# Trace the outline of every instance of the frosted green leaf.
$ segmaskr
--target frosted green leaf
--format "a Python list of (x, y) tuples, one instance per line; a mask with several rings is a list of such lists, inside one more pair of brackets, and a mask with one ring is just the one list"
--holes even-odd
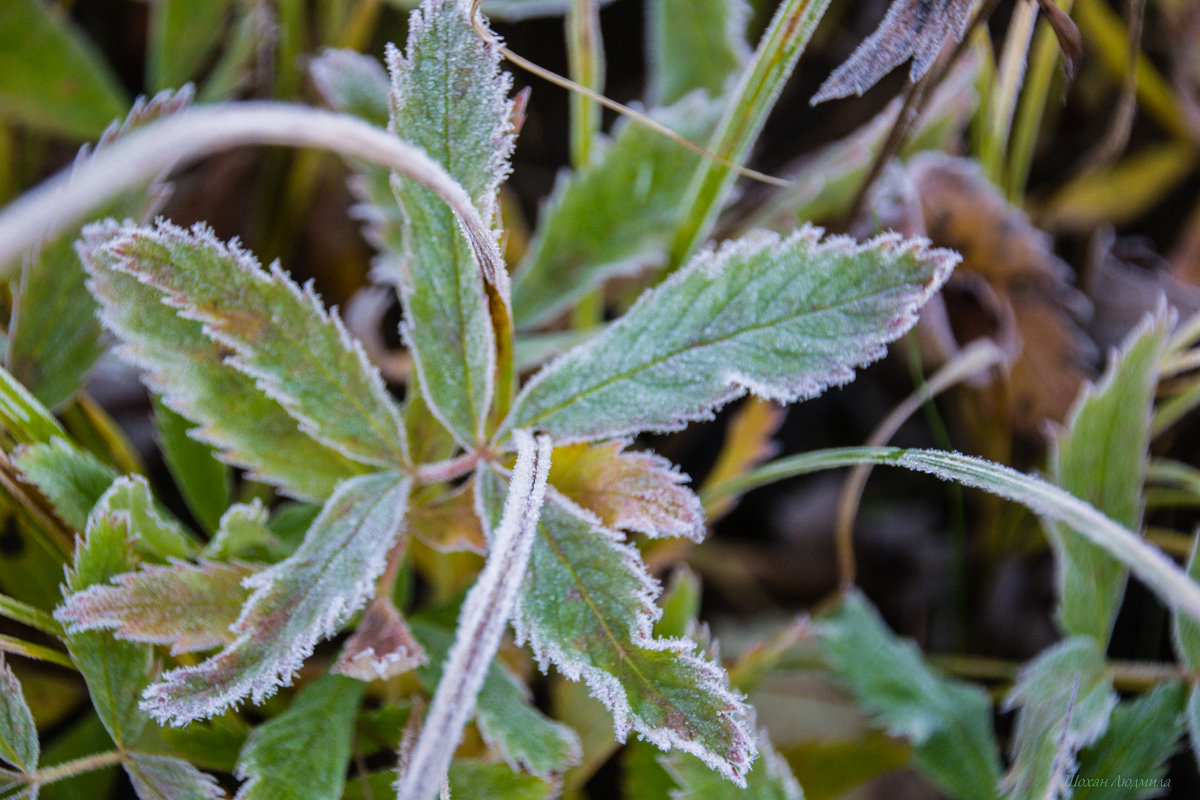
[(193, 536), (176, 520), (158, 506), (144, 477), (135, 475), (117, 478), (106, 491), (100, 502), (104, 503), (110, 512), (125, 515), (129, 521), (129, 529), (139, 554), (159, 559), (170, 557), (182, 558), (193, 554), (198, 546)]
[(188, 762), (175, 757), (134, 752), (129, 754), (124, 762), (125, 770), (136, 793), (140, 800), (219, 800), (226, 797), (215, 778), (202, 772)]
[[(537, 231), (522, 262), (514, 271), (513, 288), (514, 316), (520, 328), (531, 328), (561, 312), (591, 288), (612, 277), (630, 274), (663, 261), (670, 235), (680, 215), (680, 203), (701, 157), (643, 125), (622, 121), (611, 144), (586, 167), (576, 173), (561, 172), (554, 191), (540, 213)], [(672, 107), (651, 113), (659, 122), (695, 141), (703, 142), (719, 115), (719, 105), (695, 93)]]
[(268, 511), (256, 500), (249, 504), (236, 504), (228, 509), (221, 519), (217, 531), (204, 549), (204, 555), (209, 558), (225, 561), (276, 562), (291, 553), (268, 523)]
[(368, 362), (360, 343), (352, 339), (337, 316), (326, 311), (309, 283), (301, 290), (276, 263), (264, 269), (235, 243), (220, 243), (210, 229), (198, 224), (188, 231), (161, 220), (153, 228), (125, 226), (103, 246), (113, 270), (130, 275), (159, 294), (163, 302), (179, 310), (181, 316), (203, 323), (203, 331), (228, 352), (224, 362), (254, 379), (260, 389), (279, 404), (299, 423), (301, 430), (323, 444), (365, 464), (395, 466), (406, 462), (405, 444), (397, 410), (376, 368)]
[(748, 391), (762, 397), (784, 402), (815, 396), (827, 387), (851, 381), (854, 368), (882, 357), (886, 345), (914, 325), (918, 310), (945, 279), (958, 257), (949, 251), (927, 249), (927, 242), (886, 235), (860, 245), (839, 236), (821, 240), (821, 231), (807, 227), (785, 238), (764, 231), (699, 255), (656, 289), (643, 295), (627, 313), (600, 334), (550, 364), (525, 385), (503, 430), (525, 428), (546, 431), (560, 443), (683, 428), (689, 421), (711, 418), (714, 410)]
[(123, 342), (119, 353), (128, 361), (146, 370), (145, 382), (168, 406), (199, 425), (190, 434), (218, 448), (224, 461), (250, 469), (250, 477), (276, 485), (289, 494), (306, 499), (322, 499), (328, 496), (338, 481), (363, 469), (358, 464), (307, 436), (279, 403), (262, 393), (251, 378), (224, 363), (229, 352), (203, 333), (202, 323), (182, 317), (164, 303), (160, 292), (113, 268), (113, 261), (103, 247), (118, 235), (119, 227), (114, 222), (86, 227), (79, 254), (91, 276), (89, 287), (102, 306), (102, 322)]
[(229, 505), (232, 486), (232, 476), (229, 467), (218, 460), (211, 447), (189, 435), (192, 424), (184, 417), (163, 404), (161, 398), (155, 397), (153, 418), (161, 452), (173, 478), (189, 509), (206, 531), (211, 533), (217, 529), (221, 517)]
[[(85, 680), (94, 708), (115, 744), (121, 747), (132, 745), (147, 723), (147, 717), (138, 705), (139, 695), (149, 682), (154, 660), (151, 646), (116, 640), (108, 631), (88, 631), (67, 635), (66, 643), (72, 658)], [(81, 592), (92, 586), (106, 584), (113, 578), (134, 568), (129, 515), (112, 511), (102, 499), (89, 518), (85, 535), (77, 544), (73, 568), (67, 572), (67, 588), (71, 593)]]
[[(514, 624), (519, 641), (527, 642), (544, 670), (552, 662), (566, 678), (586, 681), (592, 693), (612, 711), (616, 737), (623, 742), (630, 729), (662, 749), (677, 749), (695, 756), (740, 786), (756, 753), (743, 698), (731, 691), (725, 671), (686, 640), (655, 638), (650, 629), (661, 612), (653, 603), (659, 591), (636, 550), (581, 509), (552, 494), (544, 505)], [(496, 498), (505, 494), (494, 486), (500, 480), (490, 470), (479, 475), (481, 510), (492, 525), (498, 517)]]
[(327, 104), (338, 111), (349, 114), (385, 128), (390, 118), (389, 77), (378, 60), (351, 50), (325, 49), (309, 63), (309, 70), (314, 86)]
[(257, 704), (289, 681), (320, 640), (331, 635), (367, 602), (403, 525), (410, 481), (397, 473), (380, 473), (348, 479), (338, 487), (311, 525), (302, 544), (290, 557), (247, 579), (244, 585), (253, 591), (232, 629), (234, 641), (201, 664), (173, 669), (146, 691), (142, 706), (160, 721), (178, 725), (212, 716), (247, 697)]
[(34, 484), (53, 505), (57, 514), (68, 524), (80, 532), (86, 527), (88, 514), (116, 478), (115, 472), (88, 453), (77, 448), (64, 438), (56, 437), (48, 443), (23, 446), (17, 450), (12, 460), (28, 481)]
[(95, 47), (70, 20), (40, 0), (5, 0), (0, 6), (0, 119), (68, 137), (87, 138), (99, 134), (110, 121), (121, 114), (129, 104), (120, 82)]
[[(493, 660), (478, 696), (475, 720), (485, 741), (496, 748), (505, 762), (514, 768), (521, 767), (533, 774), (545, 777), (561, 773), (579, 761), (579, 739), (572, 729), (547, 717), (531, 704), (528, 688), (497, 662)], [(442, 664), (454, 640), (454, 632), (429, 620), (416, 619), (412, 621), (413, 630), (429, 657), (429, 663), (417, 672), (423, 688), (432, 692), (441, 678)]]
[(245, 743), (237, 767), (237, 775), (245, 781), (236, 795), (236, 800), (338, 800), (342, 795), (353, 740), (355, 719), (366, 685), (354, 679), (328, 674), (301, 690), (286, 711), (256, 728)]
[(647, 5), (647, 58), (649, 69), (648, 99), (654, 105), (672, 104), (694, 89), (704, 89), (711, 97), (719, 97), (733, 76), (741, 70), (750, 57), (750, 49), (746, 41), (746, 25), (751, 10), (743, 0), (657, 0)]
[(174, 560), (169, 565), (143, 564), (139, 571), (117, 575), (111, 583), (94, 585), (71, 595), (55, 614), (55, 618), (67, 625), (69, 633), (110, 628), (119, 639), (170, 646), (172, 654), (208, 649), (225, 644), (234, 638), (229, 628), (237, 619), (249, 592), (241, 583), (258, 570), (248, 566), (204, 561), (198, 564)]
[(35, 721), (25, 699), (20, 683), (4, 659), (0, 656), (0, 759), (29, 774), (37, 768), (40, 751)]
[(765, 731), (761, 731), (758, 740), (759, 757), (746, 777), (746, 787), (739, 791), (733, 789), (696, 758), (680, 753), (672, 753), (659, 756), (658, 760), (678, 785), (670, 794), (671, 800), (707, 800), (718, 797), (745, 798), (749, 800), (803, 800), (804, 794), (794, 777), (787, 763), (771, 745)]
[(1063, 792), (1071, 776), (1076, 772), (1078, 750), (1098, 740), (1108, 727), (1110, 715), (1118, 700), (1112, 682), (1112, 670), (1095, 640), (1085, 636), (1074, 636), (1043, 652), (1023, 668), (1005, 701), (1006, 709), (1019, 708), (1011, 750), (1012, 763), (1002, 785), (1006, 795), (1013, 798), (1054, 797)]
[[(452, 211), (436, 195), (411, 180), (397, 176), (392, 188), (405, 216), (401, 232), (389, 223), (374, 236), (394, 254), (404, 255), (381, 262), (378, 277), (397, 286), (405, 309), (404, 336), (411, 349), (420, 386), (435, 416), (466, 446), (481, 442), (495, 386), (496, 346), (482, 270)], [(431, 155), (465, 189), (485, 221), (495, 218), (498, 187), (509, 173), (509, 157), (514, 146), (509, 93), (512, 78), (499, 70), (500, 57), (494, 42), (481, 40), (468, 17), (468, 4), (454, 0), (428, 0), (411, 16), (406, 54), (390, 47), (387, 58), (392, 80), (390, 129)], [(507, 287), (497, 287), (501, 297), (507, 298)]]
[[(1140, 530), (1142, 514), (1142, 487), (1145, 479), (1159, 361), (1173, 323), (1164, 315), (1149, 319), (1130, 334), (1097, 386), (1085, 388), (1051, 450), (1050, 469), (1052, 481), (1133, 531)], [(1067, 635), (1087, 635), (1106, 647), (1127, 581), (1126, 566), (1095, 544), (1074, 535), (1061, 524), (1046, 523), (1046, 530), (1055, 551), (1059, 601), (1058, 622)]]
[(1069, 781), (1074, 789), (1074, 800), (1136, 800), (1160, 795), (1168, 760), (1180, 744), (1179, 740), (1185, 730), (1185, 720), (1182, 711), (1185, 699), (1185, 687), (1176, 683), (1161, 684), (1143, 696), (1119, 703), (1112, 713), (1108, 729), (1102, 737), (1080, 754), (1078, 769)]
[[(82, 384), (91, 366), (104, 350), (96, 302), (86, 286), (86, 274), (74, 249), (75, 230), (31, 249), (24, 260), (19, 278), (11, 284), (13, 299), (5, 362), (11, 372), (48, 407), (57, 408), (73, 396)], [(190, 86), (175, 92), (164, 91), (149, 100), (139, 97), (125, 118), (108, 126), (93, 152), (99, 153), (122, 136), (141, 125), (178, 113), (189, 106), (193, 97)], [(93, 218), (110, 217), (144, 219), (160, 206), (169, 190), (159, 181), (144, 191), (131, 192), (96, 209)], [(86, 145), (76, 159), (75, 169), (85, 166), (94, 154)]]
[(821, 648), (836, 677), (850, 688), (860, 705), (870, 712), (876, 723), (892, 735), (904, 737), (913, 744), (916, 767), (950, 794), (965, 800), (990, 800), (998, 796), (997, 787), (1001, 773), (999, 753), (992, 728), (992, 705), (985, 691), (975, 686), (952, 679), (929, 666), (914, 643), (897, 638), (888, 628), (864, 596), (856, 590), (847, 593), (839, 604), (816, 624)]

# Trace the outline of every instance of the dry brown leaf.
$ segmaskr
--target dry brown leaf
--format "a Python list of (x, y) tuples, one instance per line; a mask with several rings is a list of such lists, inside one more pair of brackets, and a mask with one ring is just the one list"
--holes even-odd
[(405, 673), (427, 662), (427, 656), (392, 602), (388, 598), (377, 597), (367, 607), (357, 629), (346, 642), (339, 658), (332, 671), (363, 681), (381, 680)]

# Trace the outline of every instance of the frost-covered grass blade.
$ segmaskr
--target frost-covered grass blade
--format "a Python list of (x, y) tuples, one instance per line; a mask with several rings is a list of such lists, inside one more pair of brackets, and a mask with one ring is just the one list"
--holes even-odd
[(366, 602), (402, 527), (411, 482), (397, 473), (382, 473), (350, 479), (338, 487), (308, 531), (304, 543), (293, 555), (244, 582), (253, 591), (232, 631), (237, 639), (201, 664), (171, 670), (145, 692), (143, 705), (156, 719), (178, 725), (214, 715), (247, 697), (256, 703), (273, 694), (280, 685), (288, 682), (319, 640), (330, 635)]
[(28, 774), (37, 768), (40, 753), (36, 725), (19, 682), (4, 658), (0, 655), (0, 759)]
[(949, 251), (928, 249), (925, 242), (886, 235), (861, 245), (842, 238), (821, 239), (821, 231), (809, 227), (786, 238), (763, 232), (700, 255), (656, 289), (642, 296), (629, 312), (602, 333), (553, 362), (525, 386), (503, 430), (524, 427), (546, 430), (559, 441), (577, 441), (683, 428), (688, 421), (710, 418), (714, 410), (749, 390), (759, 396), (786, 402), (810, 397), (853, 378), (853, 368), (882, 357), (886, 345), (915, 324), (917, 311), (945, 279), (958, 257)]
[(276, 263), (265, 269), (235, 243), (223, 244), (203, 225), (187, 231), (161, 220), (153, 228), (123, 227), (103, 247), (113, 270), (129, 275), (155, 291), (184, 317), (202, 323), (204, 333), (229, 352), (224, 362), (254, 379), (260, 389), (283, 407), (309, 436), (353, 459), (376, 466), (402, 466), (408, 459), (399, 415), (375, 367), (368, 362), (360, 344), (352, 339), (337, 316), (326, 311), (310, 285), (299, 288)]
[(86, 228), (78, 250), (90, 276), (89, 287), (101, 304), (103, 324), (122, 342), (118, 352), (130, 362), (146, 370), (145, 381), (173, 409), (199, 425), (191, 434), (218, 448), (224, 461), (250, 469), (251, 476), (280, 487), (286, 493), (306, 499), (322, 499), (328, 496), (338, 481), (364, 469), (339, 452), (310, 438), (280, 404), (263, 393), (252, 378), (224, 363), (228, 351), (203, 333), (201, 322), (184, 318), (162, 303), (162, 293), (115, 269), (115, 260), (104, 249), (122, 231), (116, 223), (104, 223)]

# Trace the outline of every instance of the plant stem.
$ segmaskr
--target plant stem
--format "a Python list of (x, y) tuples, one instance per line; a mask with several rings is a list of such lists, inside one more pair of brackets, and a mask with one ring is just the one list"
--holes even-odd
[(114, 750), (94, 754), (38, 770), (31, 776), (34, 783), (41, 785), (52, 783), (73, 777), (82, 774), (122, 763), (126, 757), (126, 753), (120, 750)]

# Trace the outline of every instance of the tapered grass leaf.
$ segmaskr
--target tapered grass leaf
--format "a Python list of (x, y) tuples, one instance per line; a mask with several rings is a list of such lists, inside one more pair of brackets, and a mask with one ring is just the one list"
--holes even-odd
[(236, 800), (337, 800), (341, 797), (354, 734), (354, 721), (365, 690), (364, 683), (342, 676), (328, 675), (304, 688), (295, 698), (286, 711), (256, 728), (246, 742), (238, 761), (237, 775), (246, 781), (237, 793)]
[(671, 753), (659, 756), (658, 760), (678, 786), (669, 792), (671, 800), (705, 800), (716, 797), (747, 798), (751, 800), (803, 800), (804, 794), (783, 757), (774, 749), (762, 730), (758, 739), (759, 758), (746, 777), (746, 788), (733, 791), (724, 781), (697, 758), (681, 753)]
[(143, 705), (157, 720), (177, 724), (212, 716), (247, 697), (257, 703), (274, 693), (281, 684), (287, 684), (318, 641), (332, 633), (366, 602), (403, 525), (410, 481), (397, 473), (381, 473), (349, 479), (337, 488), (309, 529), (302, 545), (288, 558), (246, 580), (245, 586), (253, 591), (232, 630), (235, 640), (203, 663), (171, 670), (146, 691)]
[(90, 454), (78, 449), (66, 439), (55, 437), (48, 443), (23, 446), (16, 451), (12, 460), (27, 480), (33, 483), (52, 504), (60, 517), (79, 532), (85, 529), (89, 513), (115, 479), (115, 472)]
[(114, 222), (87, 227), (79, 247), (82, 260), (90, 275), (89, 287), (101, 303), (103, 324), (123, 343), (119, 353), (130, 362), (146, 370), (145, 381), (173, 409), (199, 425), (191, 435), (218, 448), (225, 461), (251, 470), (251, 476), (280, 487), (285, 493), (306, 499), (322, 499), (328, 496), (338, 481), (363, 469), (357, 463), (306, 435), (283, 407), (260, 391), (252, 378), (224, 363), (229, 351), (204, 334), (202, 322), (184, 318), (162, 302), (162, 293), (115, 269), (114, 259), (104, 249), (122, 230)]
[(917, 768), (954, 796), (970, 800), (989, 800), (998, 797), (997, 785), (1001, 777), (999, 753), (992, 729), (990, 701), (983, 689), (949, 678), (928, 665), (913, 643), (901, 640), (890, 631), (865, 597), (852, 590), (817, 624), (820, 646), (835, 675), (851, 689), (859, 703), (891, 734), (911, 741)]
[(1023, 669), (1005, 701), (1008, 708), (1019, 708), (1012, 748), (1013, 762), (1003, 782), (1006, 795), (1015, 798), (1042, 797), (1051, 798), (1065, 794), (1070, 776), (1076, 773), (1078, 750), (1096, 741), (1108, 727), (1110, 715), (1117, 702), (1112, 683), (1112, 671), (1096, 641), (1088, 636), (1074, 636), (1044, 651)]
[[(1182, 663), (1190, 670), (1200, 669), (1200, 620), (1181, 614), (1175, 614), (1172, 619), (1172, 631), (1174, 647)], [(1200, 581), (1200, 561), (1198, 549), (1200, 545), (1200, 534), (1193, 541), (1192, 553), (1187, 563), (1187, 573), (1193, 580)]]
[(1143, 696), (1119, 703), (1112, 712), (1108, 728), (1102, 737), (1080, 754), (1078, 769), (1070, 780), (1075, 800), (1137, 800), (1161, 795), (1169, 758), (1179, 745), (1186, 728), (1183, 711), (1186, 695), (1185, 687), (1175, 682), (1160, 685)]
[(230, 352), (224, 362), (254, 379), (261, 390), (283, 407), (310, 437), (363, 463), (380, 466), (397, 466), (407, 462), (405, 440), (397, 411), (375, 367), (368, 362), (360, 343), (351, 338), (338, 317), (325, 311), (310, 284), (301, 290), (276, 263), (266, 270), (235, 244), (222, 244), (209, 229), (198, 225), (187, 231), (162, 220), (152, 228), (125, 226), (104, 247), (114, 270), (130, 275), (155, 291), (184, 317), (203, 323), (203, 332)]
[[(520, 328), (534, 327), (564, 310), (591, 288), (610, 278), (662, 263), (671, 231), (680, 218), (680, 203), (701, 157), (642, 125), (626, 122), (620, 126), (613, 140), (591, 164), (574, 173), (561, 172), (554, 191), (542, 209), (537, 230), (526, 255), (514, 272), (513, 295), (514, 315)], [(714, 125), (720, 106), (697, 93), (668, 108), (655, 111), (650, 116), (689, 139), (702, 142)]]
[[(492, 662), (478, 695), (475, 716), (476, 723), (485, 741), (496, 749), (507, 764), (542, 777), (560, 774), (580, 760), (580, 746), (578, 737), (572, 729), (549, 718), (532, 705), (528, 689), (497, 661)], [(441, 678), (442, 666), (453, 642), (453, 630), (439, 625), (431, 619), (418, 618), (413, 621), (414, 632), (430, 656), (429, 664), (417, 670), (422, 686), (431, 692)]]
[(0, 5), (0, 116), (10, 123), (17, 123), (68, 137), (87, 138), (99, 134), (111, 120), (121, 115), (129, 103), (119, 81), (94, 47), (73, 23), (39, 0), (10, 0)]
[(415, 800), (431, 800), (441, 787), (464, 728), (476, 706), (476, 701), (514, 610), (530, 556), (545, 495), (552, 448), (550, 438), (519, 431), (514, 434), (518, 454), (502, 516), (491, 532), (487, 562), (462, 604), (454, 642), (445, 659), (441, 676), (420, 735), (398, 781), (398, 795)]
[[(1085, 389), (1051, 451), (1051, 477), (1057, 484), (1126, 527), (1139, 531), (1142, 514), (1142, 488), (1145, 478), (1159, 360), (1172, 324), (1165, 316), (1148, 320), (1131, 334), (1097, 386)], [(1106, 646), (1126, 584), (1126, 568), (1121, 562), (1091, 542), (1072, 535), (1061, 524), (1050, 523), (1045, 526), (1055, 550), (1060, 605), (1057, 616), (1064, 632), (1091, 636), (1102, 646)]]
[(696, 495), (683, 485), (687, 478), (664, 458), (648, 452), (623, 452), (627, 442), (616, 441), (597, 445), (575, 444), (556, 449), (550, 475), (550, 484), (575, 503), (596, 515), (606, 527), (638, 532), (651, 536), (680, 536), (700, 540), (705, 533), (703, 509)]
[(143, 753), (130, 753), (124, 763), (125, 770), (136, 793), (140, 800), (217, 800), (227, 797), (215, 778), (202, 772), (186, 761), (176, 757)]
[[(528, 642), (544, 670), (551, 662), (570, 680), (585, 679), (593, 694), (612, 711), (616, 736), (623, 741), (630, 729), (662, 749), (677, 749), (695, 756), (741, 786), (756, 752), (743, 699), (730, 690), (726, 673), (688, 640), (654, 638), (651, 628), (661, 612), (652, 602), (660, 589), (647, 572), (637, 551), (587, 513), (553, 492), (544, 506), (514, 624), (520, 641)], [(495, 518), (497, 490), (481, 490), (483, 513)], [(477, 479), (482, 487), (500, 480), (490, 471)]]
[(0, 656), (0, 758), (25, 773), (31, 773), (37, 768), (40, 752), (36, 725), (26, 700), (20, 683), (4, 659)]
[[(396, 177), (393, 188), (404, 215), (400, 247), (396, 247), (395, 232), (380, 231), (378, 236), (404, 257), (382, 262), (402, 267), (398, 273), (379, 276), (398, 286), (405, 311), (404, 334), (411, 349), (420, 385), (434, 414), (467, 446), (481, 441), (495, 388), (496, 342), (482, 270), (453, 213), (435, 194), (408, 179)], [(403, 56), (393, 47), (387, 55), (392, 81), (390, 129), (432, 155), (466, 191), (485, 221), (495, 218), (497, 190), (509, 172), (509, 156), (513, 147), (509, 74), (500, 72), (497, 45), (483, 41), (475, 31), (465, 3), (454, 0), (428, 0), (411, 16), (407, 49)], [(507, 303), (508, 288), (502, 275), (490, 277), (506, 285), (496, 288)]]
[(786, 238), (763, 232), (699, 255), (657, 289), (643, 295), (627, 314), (597, 336), (553, 362), (530, 381), (519, 396), (504, 430), (523, 427), (547, 430), (559, 443), (683, 428), (688, 421), (710, 418), (715, 409), (750, 390), (758, 396), (785, 402), (815, 396), (828, 386), (846, 383), (853, 377), (853, 368), (882, 357), (885, 344), (907, 331), (915, 322), (917, 311), (946, 278), (957, 257), (948, 251), (927, 249), (925, 242), (888, 235), (860, 245), (843, 238), (821, 239), (821, 231), (807, 227)]
[(695, 89), (702, 89), (717, 98), (750, 57), (750, 49), (746, 41), (746, 24), (750, 14), (750, 7), (740, 0), (657, 0), (647, 5), (647, 58), (649, 69), (648, 99), (655, 105), (670, 105)]
[(170, 645), (173, 655), (225, 645), (234, 638), (230, 628), (236, 621), (249, 592), (241, 583), (258, 570), (248, 566), (204, 561), (197, 564), (175, 560), (168, 565), (144, 564), (138, 571), (119, 574), (111, 583), (94, 585), (71, 595), (56, 613), (56, 619), (66, 624), (70, 633), (88, 630), (112, 629), (116, 637), (131, 641)]

